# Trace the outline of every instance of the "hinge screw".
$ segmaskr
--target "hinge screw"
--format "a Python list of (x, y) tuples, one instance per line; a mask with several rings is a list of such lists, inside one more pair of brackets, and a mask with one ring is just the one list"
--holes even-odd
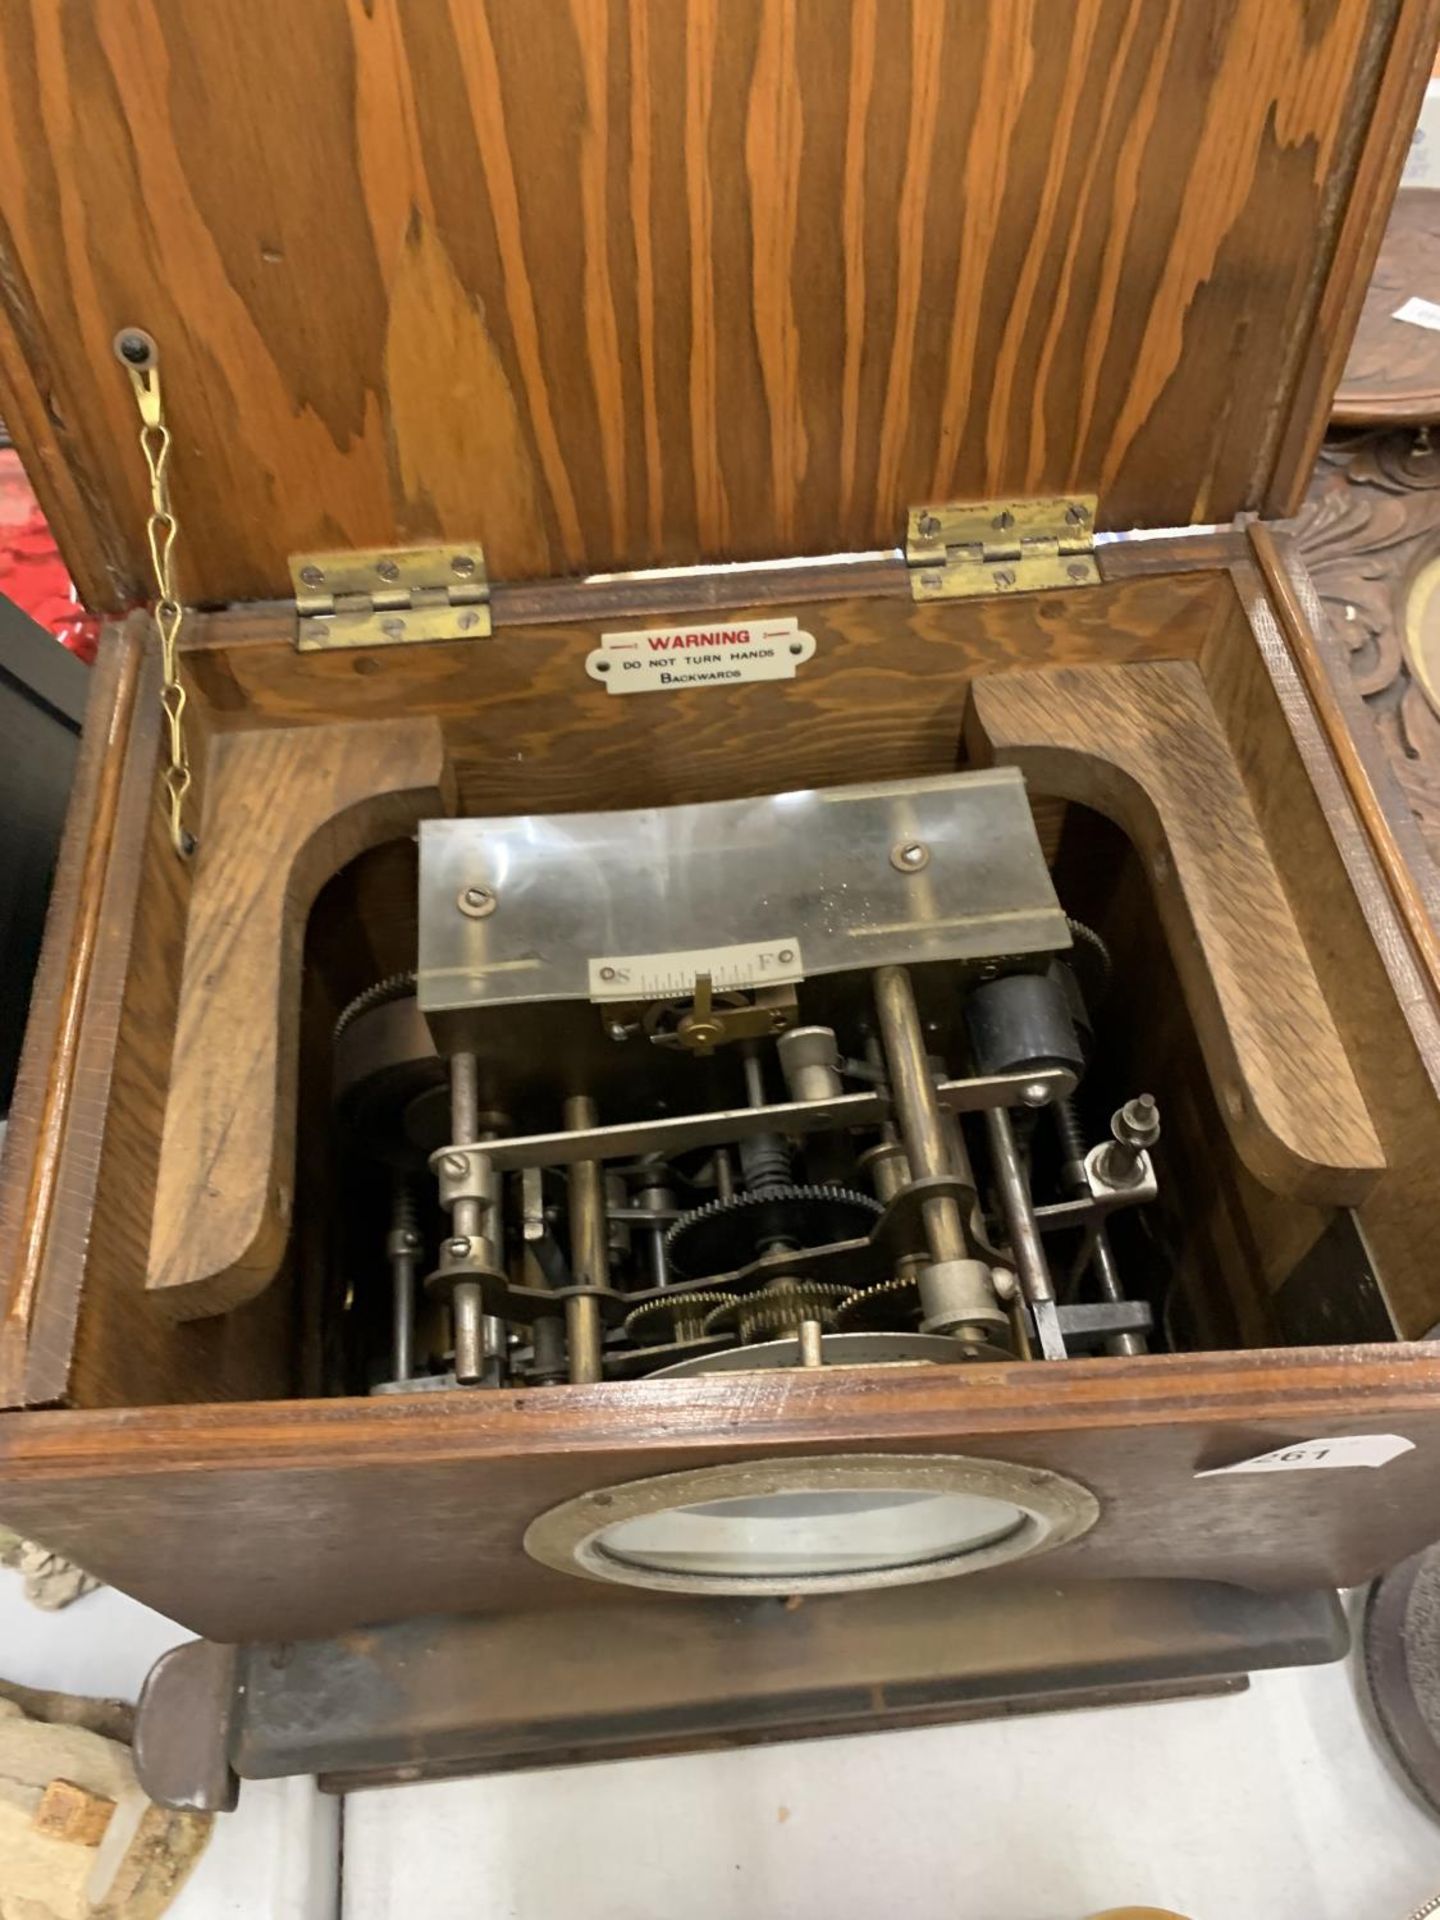
[(941, 523), (934, 514), (926, 513), (921, 515), (918, 521), (918, 531), (922, 537), (933, 538), (941, 531)]
[(921, 582), (926, 589), (933, 590), (939, 589), (942, 584), (942, 577), (938, 572), (931, 571), (920, 574)]
[(1065, 518), (1068, 524), (1075, 526), (1084, 524), (1088, 518), (1088, 513), (1085, 507), (1079, 503), (1072, 503), (1066, 510)]
[(1008, 509), (1004, 509), (993, 517), (992, 526), (999, 531), (1007, 531), (1013, 528), (1015, 523), (1014, 514)]
[(1088, 568), (1082, 563), (1076, 562), (1067, 566), (1067, 575), (1073, 581), (1078, 583), (1085, 581), (1088, 577)]
[(305, 565), (300, 572), (301, 583), (312, 588), (316, 588), (322, 584), (325, 578), (323, 570), (319, 567), (314, 565)]
[(398, 578), (399, 568), (393, 560), (383, 559), (377, 563), (375, 570), (378, 576), (386, 582), (393, 582)]
[(399, 638), (405, 631), (405, 622), (398, 618), (389, 618), (381, 622), (381, 631), (389, 637), (393, 639)]
[(475, 563), (472, 557), (465, 555), (459, 555), (451, 559), (451, 570), (458, 576), (463, 578), (471, 576), (475, 570)]
[(1016, 582), (1016, 576), (1012, 571), (1005, 569), (1000, 569), (993, 576), (997, 589), (1008, 589), (1014, 586)]

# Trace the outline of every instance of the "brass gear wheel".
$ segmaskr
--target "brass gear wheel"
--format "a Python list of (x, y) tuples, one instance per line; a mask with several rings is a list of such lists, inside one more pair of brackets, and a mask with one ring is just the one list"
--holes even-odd
[(794, 1335), (802, 1321), (816, 1318), (827, 1331), (833, 1328), (838, 1307), (851, 1291), (841, 1284), (807, 1281), (780, 1282), (754, 1294), (731, 1298), (708, 1313), (704, 1323), (705, 1334), (738, 1331), (741, 1344), (748, 1344), (758, 1338)]
[(898, 1316), (914, 1317), (919, 1311), (918, 1284), (914, 1277), (901, 1275), (868, 1287), (850, 1292), (837, 1310), (836, 1325), (838, 1330), (884, 1329), (893, 1327)]
[(721, 1290), (707, 1290), (651, 1300), (632, 1310), (622, 1324), (626, 1336), (644, 1345), (669, 1344), (677, 1345), (702, 1338), (706, 1331), (706, 1321), (709, 1314), (736, 1301), (738, 1296)]

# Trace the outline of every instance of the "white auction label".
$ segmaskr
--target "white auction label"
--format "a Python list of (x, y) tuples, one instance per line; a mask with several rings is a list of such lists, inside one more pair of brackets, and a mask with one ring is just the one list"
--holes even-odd
[(797, 668), (815, 654), (815, 637), (801, 630), (794, 616), (755, 621), (712, 621), (703, 625), (603, 634), (600, 646), (586, 657), (588, 675), (604, 683), (611, 695), (792, 678)]
[(698, 976), (708, 974), (714, 993), (798, 982), (804, 978), (799, 942), (793, 938), (782, 938), (771, 942), (652, 954), (603, 957), (589, 960), (590, 999), (594, 1002), (656, 998), (693, 994)]
[(1418, 296), (1413, 296), (1392, 314), (1392, 318), (1435, 331), (1440, 331), (1440, 305)]
[(1194, 1476), (1204, 1478), (1233, 1474), (1265, 1473), (1360, 1467), (1378, 1468), (1413, 1449), (1416, 1443), (1406, 1438), (1391, 1434), (1338, 1436), (1299, 1442), (1220, 1468), (1211, 1469)]

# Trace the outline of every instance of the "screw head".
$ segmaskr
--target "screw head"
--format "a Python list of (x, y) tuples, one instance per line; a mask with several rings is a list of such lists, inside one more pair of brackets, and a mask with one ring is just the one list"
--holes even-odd
[(458, 1236), (449, 1240), (446, 1244), (446, 1253), (452, 1260), (459, 1261), (468, 1258), (471, 1250), (471, 1244), (468, 1238), (462, 1236)]
[(899, 843), (892, 848), (889, 856), (891, 865), (901, 872), (919, 872), (928, 866), (931, 857), (928, 845), (916, 839)]
[(1084, 563), (1078, 562), (1073, 562), (1068, 564), (1066, 569), (1068, 578), (1075, 582), (1082, 582), (1088, 577), (1088, 570)]
[(479, 625), (479, 615), (472, 610), (467, 610), (461, 612), (457, 620), (457, 627), (462, 631), (470, 631)]
[(1065, 519), (1068, 524), (1074, 526), (1082, 525), (1089, 519), (1088, 510), (1080, 502), (1073, 502), (1066, 508)]
[(443, 1156), (442, 1163), (443, 1170), (449, 1177), (456, 1178), (463, 1177), (467, 1170), (468, 1162), (466, 1155), (458, 1153), (450, 1153)]
[(1046, 1104), (1050, 1089), (1044, 1082), (1033, 1082), (1025, 1085), (1021, 1090), (1021, 1100), (1026, 1106), (1037, 1107)]
[(1015, 523), (1014, 514), (1008, 509), (1004, 509), (993, 517), (992, 525), (996, 531), (1007, 531), (1013, 528)]
[(485, 918), (494, 912), (498, 904), (498, 897), (492, 889), (478, 885), (472, 885), (461, 889), (457, 897), (457, 905), (460, 911), (470, 918)]
[(993, 576), (997, 588), (1004, 590), (1013, 587), (1016, 583), (1016, 575), (1008, 569), (999, 569)]
[(468, 555), (456, 555), (450, 561), (451, 571), (461, 578), (470, 578), (476, 571), (474, 558)]
[(405, 628), (405, 623), (401, 618), (391, 616), (380, 623), (382, 632), (391, 638), (397, 638), (404, 634)]
[(942, 575), (934, 571), (922, 572), (920, 577), (922, 586), (929, 590), (938, 590), (942, 584)]
[(400, 570), (393, 560), (376, 560), (375, 565), (375, 570), (382, 580), (398, 580), (400, 576)]
[(129, 327), (121, 330), (114, 338), (113, 350), (123, 364), (143, 371), (154, 365), (159, 353), (154, 338), (142, 329)]
[(917, 529), (921, 536), (927, 538), (933, 538), (941, 531), (941, 523), (936, 515), (929, 513), (925, 513), (920, 516), (917, 525)]
[(325, 577), (323, 569), (313, 564), (308, 564), (300, 569), (300, 578), (302, 583), (307, 586), (313, 588), (320, 586), (323, 582)]
[(612, 965), (607, 965), (602, 966), (599, 970), (599, 976), (603, 981), (610, 982), (615, 980), (617, 976), (617, 969)]

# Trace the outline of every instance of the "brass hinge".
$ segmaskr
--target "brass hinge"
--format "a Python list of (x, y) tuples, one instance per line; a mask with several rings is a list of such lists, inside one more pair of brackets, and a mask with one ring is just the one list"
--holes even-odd
[(1099, 574), (1094, 552), (1094, 526), (1098, 498), (1092, 494), (1058, 497), (937, 505), (912, 509), (908, 516), (906, 551), (914, 598), (919, 601), (961, 598), (1097, 584)]
[(488, 580), (481, 546), (465, 542), (421, 547), (303, 553), (290, 557), (297, 611), (296, 648), (302, 651), (372, 647), (488, 636), (491, 632)]

